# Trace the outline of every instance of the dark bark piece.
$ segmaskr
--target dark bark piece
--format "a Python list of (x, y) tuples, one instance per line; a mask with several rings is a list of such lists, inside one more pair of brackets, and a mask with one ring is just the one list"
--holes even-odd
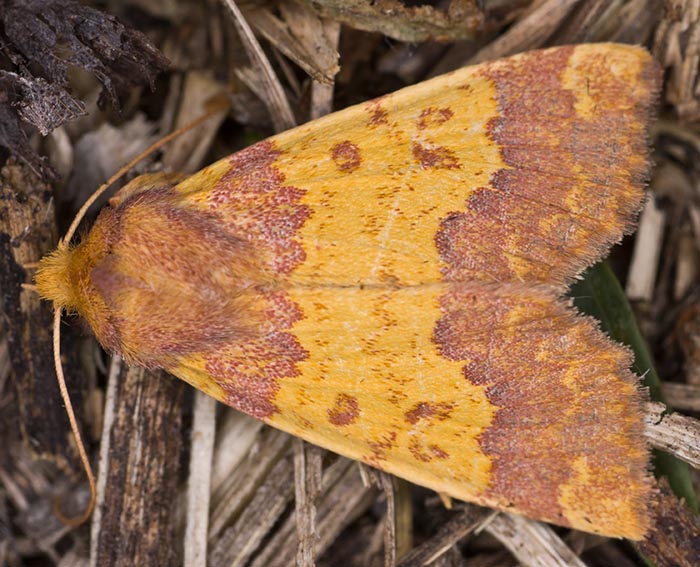
[(58, 177), (46, 160), (38, 155), (31, 146), (19, 115), (10, 104), (8, 94), (4, 89), (2, 83), (4, 78), (0, 72), (0, 149), (5, 148), (13, 155), (24, 162), (34, 173), (40, 176), (45, 180), (54, 180)]
[(56, 174), (29, 145), (22, 121), (34, 125), (44, 136), (58, 126), (83, 114), (85, 106), (69, 92), (68, 69), (74, 65), (92, 73), (104, 87), (98, 103), (103, 106), (108, 97), (115, 107), (119, 107), (118, 95), (132, 85), (149, 85), (153, 88), (155, 76), (168, 67), (168, 61), (141, 32), (129, 28), (111, 16), (72, 0), (0, 0), (0, 63), (10, 70), (0, 72), (0, 144), (22, 159), (45, 179), (55, 178)]
[[(67, 461), (72, 456), (70, 427), (57, 386), (53, 360), (51, 331), (53, 314), (50, 303), (41, 300), (36, 292), (21, 286), (32, 282), (32, 271), (25, 266), (39, 260), (55, 243), (55, 229), (50, 187), (42, 183), (25, 167), (15, 163), (5, 166), (0, 172), (0, 288), (3, 292), (2, 307), (7, 327), (8, 346), (19, 408), (20, 428), (25, 439), (36, 455), (53, 461), (64, 469), (76, 463)], [(64, 367), (75, 407), (80, 408), (80, 397), (71, 373), (72, 363)]]
[(672, 491), (666, 478), (662, 478), (659, 482), (660, 493), (655, 506), (655, 520), (649, 533), (639, 544), (639, 548), (649, 561), (658, 567), (690, 567), (697, 564), (700, 553), (700, 520), (684, 502), (680, 500)]
[(108, 408), (102, 442), (103, 465), (106, 471), (98, 480), (97, 535), (93, 545), (94, 563), (105, 567), (135, 565), (174, 565), (178, 563), (177, 551), (173, 543), (176, 539), (176, 498), (182, 462), (181, 453), (183, 448), (182, 413), (184, 396), (187, 386), (161, 371), (150, 372), (141, 368), (128, 368), (124, 365), (110, 379), (108, 398), (114, 391), (114, 402)]

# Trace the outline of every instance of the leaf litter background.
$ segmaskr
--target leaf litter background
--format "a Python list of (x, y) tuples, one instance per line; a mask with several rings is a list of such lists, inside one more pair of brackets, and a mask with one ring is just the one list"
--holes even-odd
[[(3, 312), (0, 333), (0, 565), (381, 566), (616, 565), (698, 565), (700, 536), (695, 491), (700, 463), (700, 319), (698, 268), (700, 241), (700, 95), (700, 0), (499, 0), (435, 2), (388, 0), (281, 0), (274, 2), (195, 0), (97, 2), (0, 0), (0, 284)], [(31, 282), (32, 264), (54, 245), (82, 201), (115, 170), (159, 137), (200, 115), (215, 101), (216, 117), (138, 166), (130, 175), (163, 169), (190, 172), (271, 133), (460, 66), (539, 47), (588, 41), (616, 41), (647, 45), (665, 68), (664, 92), (652, 139), (655, 163), (650, 198), (637, 231), (571, 290), (580, 308), (598, 317), (606, 331), (635, 348), (636, 366), (656, 399), (679, 411), (667, 416), (659, 402), (648, 406), (648, 439), (655, 448), (655, 471), (663, 480), (655, 530), (638, 545), (550, 527), (454, 501), (448, 510), (437, 495), (298, 441), (217, 404), (174, 379), (111, 362), (75, 320), (64, 323), (63, 361), (93, 461), (109, 472), (100, 478), (98, 507), (90, 525), (73, 528), (61, 524), (51, 510), (57, 501), (66, 513), (79, 514), (89, 497), (55, 383), (50, 344), (50, 308), (21, 284)]]

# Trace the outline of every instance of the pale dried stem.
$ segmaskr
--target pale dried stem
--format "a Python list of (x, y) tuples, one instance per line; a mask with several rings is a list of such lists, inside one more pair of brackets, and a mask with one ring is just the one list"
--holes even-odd
[[(271, 114), (272, 119), (276, 132), (284, 131), (296, 125), (295, 117), (282, 87), (270, 63), (258, 41), (236, 4), (233, 0), (223, 0), (233, 17), (233, 21), (248, 55), (256, 71), (256, 77), (260, 84), (260, 88), (256, 89), (256, 93), (266, 105)], [(246, 77), (250, 78), (249, 74), (238, 76)]]
[(664, 413), (668, 410), (663, 404), (656, 402), (646, 403), (645, 426), (646, 424), (645, 434), (650, 444), (656, 448), (667, 452), (688, 463), (696, 469), (700, 469), (700, 421), (696, 419), (676, 413)]
[(207, 544), (213, 456), (216, 425), (216, 401), (202, 392), (197, 392), (195, 397), (194, 414), (191, 438), (191, 446), (190, 465), (187, 494), (187, 519), (184, 543), (184, 564), (193, 567), (207, 567)]
[(514, 555), (521, 565), (528, 567), (585, 567), (585, 565), (576, 555), (556, 534), (549, 526), (523, 517), (509, 514), (499, 514), (488, 525), (484, 530), (500, 541)]

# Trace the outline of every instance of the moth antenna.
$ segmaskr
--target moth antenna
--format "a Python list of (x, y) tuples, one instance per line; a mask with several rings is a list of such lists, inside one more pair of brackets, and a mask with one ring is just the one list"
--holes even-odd
[(115, 182), (125, 174), (138, 163), (153, 153), (164, 145), (216, 115), (221, 113), (223, 105), (219, 97), (209, 104), (209, 110), (198, 118), (166, 135), (154, 143), (123, 166), (95, 191), (85, 202), (79, 210), (65, 235), (58, 243), (58, 249), (66, 248), (72, 238), (90, 206)]
[(76, 527), (84, 523), (91, 515), (96, 503), (96, 486), (94, 476), (81, 435), (79, 431), (73, 408), (66, 384), (60, 357), (60, 333), (61, 309), (56, 309), (54, 313), (53, 330), (53, 349), (55, 369), (60, 392), (65, 405), (65, 409), (75, 438), (80, 458), (87, 476), (90, 487), (90, 503), (81, 516), (74, 518), (67, 517), (60, 511), (58, 502), (54, 502), (54, 513), (61, 522), (72, 527)]
[[(58, 502), (54, 503), (54, 513), (62, 523), (75, 528), (87, 521), (94, 509), (97, 497), (95, 479), (77, 423), (65, 380), (60, 357), (60, 326), (62, 310), (56, 307), (54, 311), (53, 334), (53, 350), (55, 369), (59, 388), (76, 442), (80, 458), (90, 485), (90, 501), (88, 506), (81, 516), (74, 518), (66, 517), (59, 509)], [(116, 181), (139, 162), (167, 143), (216, 115), (221, 113), (228, 103), (224, 104), (222, 97), (218, 97), (208, 102), (208, 111), (194, 120), (168, 134), (154, 143), (123, 166), (94, 192), (85, 202), (79, 210), (63, 238), (58, 243), (58, 249), (65, 249), (71, 240), (90, 206)], [(28, 289), (36, 287), (30, 284), (24, 284)]]

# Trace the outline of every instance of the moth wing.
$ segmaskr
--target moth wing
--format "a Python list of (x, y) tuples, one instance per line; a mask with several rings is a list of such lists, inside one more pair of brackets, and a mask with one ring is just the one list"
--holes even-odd
[[(604, 336), (592, 321), (577, 315), (548, 290), (515, 284), (490, 285), (450, 284), (396, 289), (319, 288), (292, 288), (287, 297), (305, 314), (285, 333), (274, 333), (253, 342), (231, 345), (204, 357), (192, 356), (172, 372), (200, 388), (202, 382), (217, 385), (215, 395), (223, 402), (264, 419), (267, 423), (345, 456), (356, 459), (454, 497), (560, 524), (614, 536), (641, 537), (649, 522), (644, 506), (650, 489), (646, 473), (647, 451), (642, 440), (641, 396), (629, 368), (630, 354)], [(295, 372), (278, 379), (293, 366)]]
[(380, 284), (390, 280), (407, 286), (446, 278), (461, 280), (542, 282), (562, 288), (628, 230), (644, 199), (643, 184), (648, 170), (646, 136), (651, 109), (658, 95), (658, 72), (649, 54), (640, 48), (606, 43), (544, 50), (460, 70), (336, 113), (268, 139), (209, 167), (178, 186), (190, 203), (220, 215), (234, 230), (255, 241), (269, 266), (301, 283)]

